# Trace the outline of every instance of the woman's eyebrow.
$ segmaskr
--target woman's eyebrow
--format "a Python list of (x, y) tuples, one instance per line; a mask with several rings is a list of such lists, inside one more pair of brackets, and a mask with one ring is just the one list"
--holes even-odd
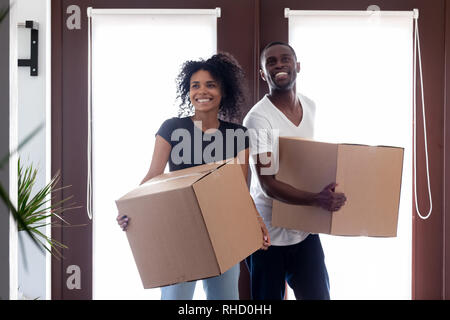
[[(206, 83), (217, 83), (217, 81), (215, 80), (207, 80)], [(200, 83), (200, 81), (191, 81), (191, 84), (196, 83)]]

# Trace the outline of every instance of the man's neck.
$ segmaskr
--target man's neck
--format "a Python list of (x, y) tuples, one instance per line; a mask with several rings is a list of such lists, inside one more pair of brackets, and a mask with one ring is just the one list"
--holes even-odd
[(297, 102), (298, 100), (296, 92), (295, 87), (293, 88), (285, 91), (275, 90), (271, 90), (269, 94), (268, 93), (268, 97), (273, 104), (278, 108), (282, 110), (287, 110), (285, 111), (293, 110), (298, 106)]

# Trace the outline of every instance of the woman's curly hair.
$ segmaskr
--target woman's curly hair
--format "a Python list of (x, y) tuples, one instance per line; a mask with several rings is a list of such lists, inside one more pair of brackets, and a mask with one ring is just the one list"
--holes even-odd
[(212, 77), (219, 82), (222, 93), (222, 97), (220, 105), (219, 114), (222, 119), (232, 120), (239, 119), (241, 107), (243, 107), (246, 101), (247, 91), (245, 84), (245, 75), (242, 68), (234, 57), (228, 53), (219, 53), (206, 60), (202, 59), (195, 61), (191, 60), (184, 63), (176, 80), (177, 88), (177, 97), (181, 102), (179, 112), (179, 116), (186, 116), (193, 113), (194, 109), (189, 97), (190, 85), (190, 80), (193, 74), (200, 70), (204, 70), (210, 72)]

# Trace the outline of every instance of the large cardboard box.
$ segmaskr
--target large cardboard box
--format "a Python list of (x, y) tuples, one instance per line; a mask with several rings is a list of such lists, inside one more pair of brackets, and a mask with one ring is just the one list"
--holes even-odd
[(251, 199), (240, 165), (224, 162), (198, 166), (158, 176), (128, 193), (116, 201), (119, 212), (130, 217), (130, 222), (126, 233), (144, 288), (151, 288), (220, 275), (261, 247), (262, 241), (262, 234), (257, 218), (257, 211)]
[(279, 144), (279, 170), (276, 176), (278, 180), (285, 182), (301, 190), (313, 192), (320, 192), (327, 184), (337, 182), (336, 192), (345, 192), (347, 203), (338, 212), (330, 212), (317, 207), (291, 205), (278, 201), (273, 201), (273, 225), (316, 233), (322, 233), (335, 235), (395, 237), (397, 233), (397, 229), (404, 149), (396, 147), (347, 144), (338, 144), (319, 142), (298, 138), (280, 137)]

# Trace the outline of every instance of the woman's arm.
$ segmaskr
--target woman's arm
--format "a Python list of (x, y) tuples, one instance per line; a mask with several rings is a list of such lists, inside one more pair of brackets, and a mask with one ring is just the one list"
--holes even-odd
[(143, 179), (140, 184), (142, 184), (156, 176), (157, 176), (163, 173), (169, 159), (171, 151), (171, 145), (165, 139), (158, 135), (156, 137), (154, 149), (150, 167), (146, 175)]
[[(150, 167), (146, 175), (143, 179), (140, 184), (142, 184), (154, 177), (159, 175), (163, 173), (171, 152), (171, 145), (164, 139), (158, 135), (156, 137), (154, 149)], [(119, 225), (123, 231), (126, 231), (129, 222), (129, 218), (125, 215), (119, 215), (116, 219)]]

